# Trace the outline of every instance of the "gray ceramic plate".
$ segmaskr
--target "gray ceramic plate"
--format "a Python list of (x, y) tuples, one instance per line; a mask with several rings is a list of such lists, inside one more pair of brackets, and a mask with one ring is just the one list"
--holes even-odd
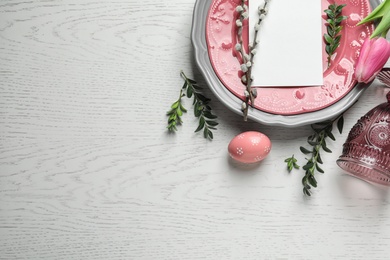
[[(206, 22), (207, 16), (212, 0), (197, 0), (195, 4), (193, 16), (192, 31), (191, 36), (193, 45), (195, 52), (195, 59), (199, 68), (210, 88), (220, 101), (221, 101), (231, 110), (238, 114), (242, 114), (240, 109), (242, 101), (234, 95), (223, 85), (214, 71), (209, 58), (206, 40)], [(317, 111), (295, 115), (280, 115), (272, 114), (256, 109), (251, 109), (248, 118), (263, 124), (268, 125), (291, 127), (295, 127), (323, 121), (335, 118), (346, 110), (356, 102), (367, 86), (367, 85), (358, 84), (344, 97), (333, 105)], [(373, 8), (380, 4), (381, 0), (369, 0)]]

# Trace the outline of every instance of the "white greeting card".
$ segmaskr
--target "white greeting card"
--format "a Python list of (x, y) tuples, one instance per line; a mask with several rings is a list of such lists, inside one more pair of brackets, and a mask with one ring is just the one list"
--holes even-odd
[[(252, 74), (254, 77), (253, 86), (314, 86), (323, 84), (322, 49), (322, 20), (321, 0), (270, 0), (267, 5), (268, 12), (264, 19), (261, 23), (258, 38), (260, 42), (257, 46), (257, 53), (254, 58), (254, 64), (252, 70)], [(258, 7), (263, 6), (264, 0), (249, 0), (249, 34), (251, 43), (254, 33), (254, 26), (257, 22), (258, 18)]]

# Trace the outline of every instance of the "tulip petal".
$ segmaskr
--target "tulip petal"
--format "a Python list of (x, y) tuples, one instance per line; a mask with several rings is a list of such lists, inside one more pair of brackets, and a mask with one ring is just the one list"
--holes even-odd
[(370, 54), (368, 56), (366, 62), (368, 68), (369, 67), (370, 63), (373, 67), (372, 68), (373, 71), (378, 71), (382, 68), (389, 58), (390, 54), (390, 43), (384, 38), (380, 37), (375, 41), (373, 43), (370, 50)]
[(369, 56), (369, 50), (373, 41), (368, 38), (364, 41), (362, 48), (361, 48), (359, 57), (355, 70), (355, 75), (356, 75), (359, 82), (361, 82), (361, 76), (363, 75), (363, 71), (365, 66), (365, 59), (366, 61), (368, 54)]
[(360, 56), (355, 70), (355, 77), (358, 82), (362, 82), (367, 83), (373, 80), (379, 72), (390, 57), (390, 43), (384, 38), (376, 38), (372, 39), (366, 39), (361, 50)]

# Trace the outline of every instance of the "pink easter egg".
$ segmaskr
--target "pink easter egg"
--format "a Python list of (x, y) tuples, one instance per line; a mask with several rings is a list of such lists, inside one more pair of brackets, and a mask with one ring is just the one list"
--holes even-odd
[(269, 153), (271, 149), (272, 145), (270, 139), (265, 135), (259, 132), (253, 131), (248, 131), (238, 135), (232, 139), (228, 146), (228, 151), (231, 157), (236, 160), (243, 163), (254, 163), (262, 161)]

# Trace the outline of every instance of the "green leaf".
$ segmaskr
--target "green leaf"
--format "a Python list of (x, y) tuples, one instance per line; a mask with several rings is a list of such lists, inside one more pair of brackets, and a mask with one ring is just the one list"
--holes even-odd
[(184, 106), (180, 103), (180, 106), (179, 106), (182, 112), (186, 113), (187, 111)]
[(321, 168), (320, 167), (317, 163), (316, 165), (316, 170), (321, 173), (324, 173), (323, 169)]
[(192, 86), (194, 93), (199, 93), (200, 92), (202, 88), (195, 84), (192, 85)]
[(169, 119), (167, 120), (171, 121), (175, 120), (177, 116), (178, 115), (174, 113), (169, 115)]
[(342, 115), (337, 122), (337, 127), (340, 134), (342, 134), (344, 123), (344, 118)]
[(181, 107), (177, 107), (177, 111), (176, 112), (179, 117), (183, 115), (183, 113), (180, 108)]
[(336, 25), (334, 20), (332, 19), (327, 19), (327, 21), (329, 25), (330, 26), (334, 27)]
[(177, 101), (175, 102), (171, 105), (172, 110), (173, 109), (174, 109), (178, 107), (179, 105), (179, 101)]
[(344, 20), (345, 20), (344, 16), (340, 16), (336, 18), (335, 21), (338, 25), (339, 24)]
[(334, 31), (331, 27), (327, 27), (327, 33), (330, 37), (334, 38), (333, 37), (337, 34), (335, 30)]
[(333, 55), (338, 47), (340, 46), (338, 45), (333, 45), (330, 47), (330, 51), (332, 54)]
[(334, 42), (335, 44), (339, 44), (340, 43), (341, 35), (339, 35), (335, 37)]
[(361, 21), (356, 25), (359, 25), (376, 20), (376, 19), (380, 19), (384, 14), (389, 13), (390, 8), (390, 4), (389, 1), (384, 1), (379, 5), (368, 15)]
[(336, 140), (336, 139), (331, 131), (327, 131), (327, 136), (334, 141)]
[(188, 89), (187, 87), (187, 97), (190, 98), (192, 97), (193, 93), (193, 88), (189, 87)]
[(337, 12), (341, 12), (341, 11), (346, 5), (347, 4), (343, 4), (336, 6), (335, 11)]
[(332, 44), (333, 42), (333, 38), (327, 34), (324, 34), (324, 38), (327, 43)]
[(327, 149), (327, 146), (323, 144), (322, 148), (325, 152), (329, 153), (333, 153), (332, 152), (328, 147)]
[(208, 136), (212, 141), (213, 137), (213, 133), (210, 131), (208, 131)]
[(334, 12), (332, 10), (328, 9), (324, 10), (324, 11), (327, 15), (328, 17), (332, 19), (333, 17), (334, 19)]
[(205, 111), (204, 114), (205, 117), (209, 119), (217, 119), (218, 117), (210, 112), (209, 111)]
[(317, 162), (321, 164), (323, 164), (323, 162), (320, 154), (318, 152), (317, 157)]
[(307, 181), (308, 176), (306, 175), (302, 178), (302, 182), (301, 180), (303, 186), (305, 187), (309, 186), (307, 185), (308, 179)]
[(342, 26), (338, 26), (334, 31), (333, 29), (333, 37), (340, 33), (343, 27)]
[(319, 142), (318, 141), (314, 141), (308, 140), (308, 142), (310, 145), (315, 146), (319, 144)]
[(200, 103), (196, 102), (194, 105), (194, 113), (195, 117), (200, 117), (202, 113), (202, 107)]
[(302, 146), (301, 145), (300, 150), (303, 154), (309, 154), (313, 152), (311, 151), (310, 151), (304, 147)]
[(308, 190), (305, 186), (303, 189), (303, 193), (308, 196), (311, 196), (311, 194), (309, 190), (309, 188)]
[(211, 126), (216, 126), (219, 124), (217, 122), (210, 120), (206, 120), (206, 123)]
[(308, 162), (307, 164), (302, 167), (302, 169), (307, 170), (311, 170), (313, 168), (314, 164), (313, 162)]
[(206, 128), (205, 127), (203, 132), (204, 138), (208, 138), (209, 136), (209, 130)]
[(293, 162), (289, 161), (287, 163), (287, 169), (290, 173), (292, 171), (293, 167), (292, 163)]
[(202, 117), (200, 117), (199, 120), (199, 124), (196, 130), (194, 131), (197, 132), (198, 132), (204, 128), (205, 124), (205, 119)]
[(326, 45), (325, 49), (327, 54), (329, 54), (330, 57), (331, 55), (331, 49), (330, 45)]
[(308, 180), (309, 184), (315, 188), (317, 187), (317, 182), (314, 176), (312, 175), (311, 174), (308, 178)]
[(197, 95), (196, 93), (196, 98), (204, 103), (206, 103), (210, 100), (207, 98), (203, 95), (198, 93)]
[(177, 131), (177, 128), (175, 124), (170, 124), (167, 126), (168, 130), (168, 131), (172, 132)]
[(194, 80), (187, 78), (190, 83), (192, 84), (196, 84), (198, 83)]
[(166, 115), (169, 116), (173, 113), (173, 110), (170, 110), (166, 112)]

